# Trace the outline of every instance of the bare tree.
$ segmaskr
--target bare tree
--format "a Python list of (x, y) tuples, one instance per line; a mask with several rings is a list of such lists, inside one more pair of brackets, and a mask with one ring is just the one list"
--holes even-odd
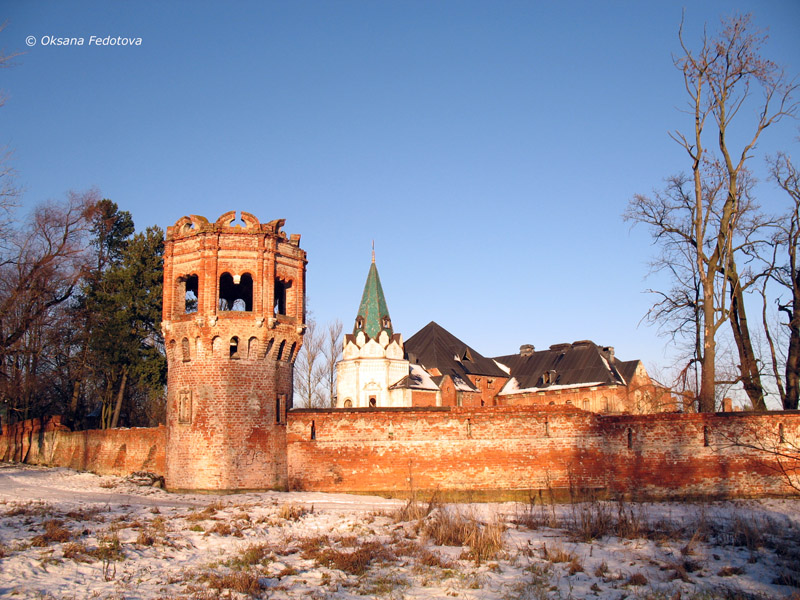
[[(774, 179), (788, 195), (791, 201), (790, 208), (780, 224), (775, 241), (769, 272), (772, 280), (790, 292), (790, 300), (784, 304), (779, 302), (778, 309), (788, 316), (787, 326), (789, 334), (784, 372), (785, 379), (781, 381), (777, 355), (766, 317), (766, 282), (762, 287), (762, 296), (764, 300), (763, 322), (782, 403), (784, 409), (797, 409), (800, 395), (800, 264), (797, 252), (800, 239), (800, 174), (788, 155), (780, 153), (771, 162), (771, 172)], [(778, 265), (777, 253), (779, 249), (786, 254), (786, 261), (785, 265)]]
[(336, 407), (336, 366), (342, 357), (342, 341), (343, 323), (338, 319), (328, 324), (324, 335), (324, 342), (322, 350), (323, 358), (323, 376), (326, 396), (325, 400), (330, 407)]
[[(32, 214), (29, 222), (12, 232), (0, 254), (0, 363), (4, 401), (12, 403), (11, 409), (23, 416), (29, 411), (31, 394), (21, 393), (14, 386), (19, 377), (24, 376), (29, 383), (34, 381), (43, 344), (47, 338), (44, 329), (46, 321), (56, 321), (53, 310), (69, 299), (84, 273), (89, 254), (88, 232), (92, 213), (97, 201), (96, 191), (82, 194), (70, 193), (65, 202), (40, 205)], [(13, 398), (22, 398), (21, 405), (16, 407)]]
[[(650, 315), (662, 320), (677, 319), (681, 326), (671, 331), (683, 337), (689, 331), (693, 334), (694, 354), (692, 361), (700, 365), (700, 384), (698, 394), (698, 411), (707, 412), (715, 410), (716, 362), (716, 337), (724, 323), (731, 323), (740, 357), (740, 379), (755, 409), (765, 409), (762, 385), (749, 334), (744, 303), (744, 285), (737, 269), (736, 253), (753, 240), (745, 225), (758, 228), (757, 218), (746, 219), (746, 164), (762, 132), (785, 116), (795, 114), (796, 104), (791, 100), (796, 85), (788, 83), (782, 71), (759, 54), (766, 37), (762, 33), (750, 31), (750, 16), (726, 19), (718, 36), (713, 39), (704, 34), (699, 51), (693, 51), (684, 40), (682, 24), (679, 34), (682, 53), (674, 59), (675, 66), (682, 72), (688, 100), (687, 113), (693, 118), (690, 133), (678, 131), (669, 134), (686, 151), (691, 167), (691, 176), (678, 175), (669, 179), (666, 190), (651, 197), (638, 194), (630, 203), (624, 218), (649, 226), (655, 243), (662, 247), (658, 265), (675, 265), (675, 260), (683, 260), (683, 264), (671, 268), (674, 286)], [(730, 141), (732, 125), (745, 105), (753, 100), (752, 93), (757, 88), (763, 95), (751, 123), (745, 125), (744, 144), (738, 148)], [(719, 152), (719, 158), (705, 146), (708, 138)]]
[(307, 320), (307, 327), (303, 337), (303, 344), (294, 365), (294, 399), (298, 407), (307, 408), (320, 407), (324, 405), (324, 394), (322, 386), (323, 380), (323, 370), (322, 365), (324, 337), (318, 329), (315, 321), (310, 316)]

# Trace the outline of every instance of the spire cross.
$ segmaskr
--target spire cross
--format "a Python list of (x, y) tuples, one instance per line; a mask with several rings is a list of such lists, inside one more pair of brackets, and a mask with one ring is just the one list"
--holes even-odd
[(372, 262), (374, 265), (375, 261), (375, 255), (374, 244), (374, 240), (372, 240)]

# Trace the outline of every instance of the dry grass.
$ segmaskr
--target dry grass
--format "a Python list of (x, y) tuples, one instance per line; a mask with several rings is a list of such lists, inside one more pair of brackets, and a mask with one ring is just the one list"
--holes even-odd
[(33, 501), (25, 504), (13, 506), (4, 513), (4, 516), (9, 517), (39, 517), (51, 515), (55, 512), (50, 505), (42, 501)]
[(71, 532), (63, 526), (63, 521), (59, 519), (48, 520), (43, 523), (45, 530), (44, 534), (35, 536), (31, 541), (31, 545), (39, 547), (43, 547), (55, 542), (61, 543), (69, 541), (72, 536)]
[(743, 574), (746, 570), (742, 567), (735, 567), (727, 566), (722, 568), (718, 571), (717, 575), (721, 577), (727, 577), (739, 575)]
[(87, 554), (104, 562), (124, 561), (125, 557), (119, 537), (116, 530), (99, 538), (98, 547), (87, 552)]
[(234, 571), (223, 574), (211, 571), (198, 575), (198, 580), (207, 586), (217, 591), (228, 590), (249, 595), (254, 597), (260, 595), (262, 588), (260, 584), (258, 575), (245, 571)]
[(392, 550), (397, 557), (407, 557), (414, 558), (417, 564), (432, 567), (442, 568), (443, 569), (452, 568), (452, 563), (443, 559), (440, 555), (426, 548), (416, 541), (408, 540), (398, 540), (392, 546)]
[(542, 558), (553, 563), (571, 563), (578, 560), (576, 555), (566, 550), (561, 545), (552, 545), (549, 549), (545, 543), (542, 549)]
[(297, 521), (310, 512), (306, 507), (292, 503), (280, 505), (277, 516), (282, 520)]
[(643, 586), (648, 584), (648, 581), (645, 575), (641, 573), (635, 573), (630, 575), (626, 583), (627, 585), (634, 586)]
[(73, 543), (64, 544), (62, 549), (63, 555), (65, 559), (69, 559), (78, 562), (91, 562), (92, 558), (86, 546), (82, 543)]
[(257, 565), (266, 565), (274, 553), (271, 545), (267, 543), (250, 544), (240, 551), (234, 558), (230, 559), (227, 563), (231, 568), (241, 569)]
[(222, 536), (227, 536), (242, 537), (243, 535), (240, 529), (234, 524), (233, 526), (226, 522), (219, 521), (206, 531), (206, 535), (213, 533)]
[(300, 544), (303, 558), (314, 560), (318, 565), (338, 570), (358, 576), (364, 574), (373, 563), (394, 561), (396, 557), (392, 550), (377, 541), (355, 542), (355, 546), (346, 550), (340, 540), (332, 540), (326, 536), (320, 536), (315, 538), (305, 538)]
[(504, 524), (498, 517), (485, 524), (473, 516), (455, 508), (445, 506), (432, 511), (424, 521), (422, 534), (436, 545), (451, 546), (468, 546), (467, 555), (478, 564), (486, 560), (495, 559), (504, 548), (503, 541)]

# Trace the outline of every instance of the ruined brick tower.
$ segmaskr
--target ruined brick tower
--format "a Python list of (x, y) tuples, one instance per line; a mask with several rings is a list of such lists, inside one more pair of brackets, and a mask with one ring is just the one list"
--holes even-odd
[(292, 366), (302, 343), (305, 326), (305, 253), (299, 246), (300, 235), (285, 236), (282, 218), (263, 225), (252, 214), (241, 212), (241, 223), (236, 224), (236, 212), (230, 211), (212, 223), (200, 216), (184, 217), (167, 229), (164, 259), (163, 328), (168, 360), (166, 486), (171, 490), (217, 491), (287, 489), (286, 413), (292, 402)]

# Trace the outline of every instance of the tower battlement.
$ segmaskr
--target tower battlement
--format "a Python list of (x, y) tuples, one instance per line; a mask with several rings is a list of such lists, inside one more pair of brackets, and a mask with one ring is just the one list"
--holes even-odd
[(300, 235), (287, 236), (282, 230), (284, 219), (261, 224), (256, 217), (243, 211), (239, 223), (233, 210), (211, 222), (197, 215), (184, 217), (167, 229), (164, 260), (164, 296), (162, 325), (168, 358), (167, 425), (168, 436), (166, 484), (169, 489), (208, 490), (284, 489), (287, 485), (285, 432), (286, 412), (292, 405), (292, 371), (305, 329), (305, 253), (299, 246)]

